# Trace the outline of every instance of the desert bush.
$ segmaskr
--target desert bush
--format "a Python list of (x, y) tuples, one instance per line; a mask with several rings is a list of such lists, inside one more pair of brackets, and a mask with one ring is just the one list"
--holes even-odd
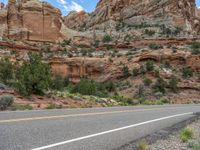
[(136, 68), (133, 68), (132, 73), (132, 74), (134, 77), (138, 75), (140, 72), (140, 70)]
[(164, 94), (165, 94), (166, 90), (167, 89), (165, 89), (167, 84), (166, 83), (163, 79), (159, 77), (156, 82), (154, 86), (155, 92), (160, 92)]
[(171, 76), (169, 83), (169, 88), (175, 93), (177, 93), (178, 89), (178, 85), (177, 87), (178, 82), (176, 77), (175, 76)]
[(193, 72), (189, 67), (186, 67), (182, 68), (182, 74), (183, 78), (189, 78), (193, 76)]
[(151, 36), (155, 35), (156, 32), (152, 30), (145, 29), (144, 33), (149, 36)]
[(147, 150), (148, 148), (148, 144), (145, 140), (141, 140), (141, 142), (140, 140), (137, 146), (139, 150)]
[(145, 67), (146, 65), (146, 70), (149, 71), (153, 71), (154, 69), (154, 62), (149, 60), (149, 61), (146, 62)]
[(72, 91), (72, 93), (79, 93), (85, 95), (94, 95), (96, 92), (96, 86), (94, 81), (88, 79), (82, 78), (80, 82), (76, 85), (74, 87)]
[(45, 63), (42, 62), (42, 58), (41, 55), (37, 54), (29, 54), (29, 58), (30, 58), (28, 62), (23, 63), (21, 67), (17, 70), (16, 77), (17, 81), (16, 86), (16, 90), (17, 88), (18, 92), (26, 96), (28, 96), (32, 94), (36, 94), (43, 95), (45, 90), (49, 89), (51, 84), (51, 70), (49, 65)]
[(8, 84), (9, 80), (13, 79), (14, 70), (14, 66), (10, 61), (8, 58), (4, 58), (0, 59), (0, 81), (1, 81), (6, 84)]
[(200, 141), (191, 141), (188, 146), (190, 147), (188, 148), (191, 148), (193, 150), (200, 150)]
[(128, 66), (124, 65), (122, 69), (123, 74), (123, 78), (128, 78), (130, 75)]
[(200, 42), (196, 42), (192, 43), (191, 47), (192, 51), (192, 54), (196, 55), (200, 54)]
[(108, 43), (112, 41), (112, 37), (110, 35), (106, 34), (106, 36), (105, 34), (102, 40), (103, 43)]
[(59, 75), (55, 75), (52, 80), (52, 84), (51, 88), (57, 90), (63, 90), (65, 86), (66, 87), (68, 85), (69, 81), (70, 80), (66, 79)]
[(158, 44), (153, 43), (149, 45), (149, 48), (154, 50), (163, 49), (163, 46), (162, 45), (158, 45)]
[(33, 107), (31, 105), (27, 104), (28, 105), (14, 105), (11, 107), (12, 111), (21, 110), (33, 110)]
[(61, 46), (64, 47), (67, 45), (70, 45), (71, 43), (71, 39), (66, 39), (62, 41)]
[(3, 110), (8, 109), (6, 108), (12, 105), (14, 101), (12, 96), (1, 96), (0, 99), (0, 110)]
[(48, 109), (56, 109), (56, 105), (54, 104), (50, 104), (45, 108)]
[(188, 142), (188, 140), (192, 139), (194, 135), (194, 132), (192, 128), (185, 127), (187, 128), (182, 129), (180, 133), (180, 137), (183, 143), (184, 142)]
[(145, 77), (143, 81), (144, 85), (146, 86), (150, 86), (152, 84), (152, 80), (146, 77)]

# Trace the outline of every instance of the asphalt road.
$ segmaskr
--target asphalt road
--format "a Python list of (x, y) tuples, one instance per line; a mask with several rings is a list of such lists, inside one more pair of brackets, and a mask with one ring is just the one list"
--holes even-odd
[(171, 126), (192, 116), (193, 116), (192, 112), (200, 112), (200, 105), (168, 105), (166, 106), (150, 106), (128, 107), (102, 108), (78, 109), (47, 110), (42, 111), (0, 112), (0, 150), (40, 150), (44, 149), (61, 150), (105, 150), (116, 149), (125, 144), (144, 136), (164, 128)]

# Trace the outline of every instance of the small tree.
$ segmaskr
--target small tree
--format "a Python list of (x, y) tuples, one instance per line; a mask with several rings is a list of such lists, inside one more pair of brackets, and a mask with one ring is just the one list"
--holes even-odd
[(196, 42), (192, 43), (191, 47), (192, 51), (192, 54), (196, 55), (200, 54), (200, 42)]
[(159, 77), (156, 82), (154, 86), (155, 92), (160, 92), (164, 94), (165, 94), (166, 90), (165, 91), (166, 86), (166, 82), (161, 78)]
[(122, 67), (123, 76), (124, 78), (128, 78), (130, 76), (129, 69), (125, 64), (123, 68)]
[(145, 77), (143, 81), (145, 86), (150, 86), (152, 84), (152, 80), (146, 77)]
[(51, 74), (50, 67), (49, 65), (42, 62), (42, 56), (38, 54), (32, 54), (29, 54), (29, 58), (30, 58), (28, 62), (23, 64), (18, 70), (16, 74), (17, 81), (16, 86), (17, 90), (22, 94), (27, 96), (33, 94), (37, 94), (42, 95), (44, 94), (44, 90), (46, 90), (50, 87), (51, 83)]
[(193, 71), (188, 67), (184, 67), (182, 70), (182, 74), (183, 78), (188, 78), (193, 76)]
[(14, 70), (14, 66), (13, 65), (8, 58), (3, 58), (1, 59), (0, 60), (0, 81), (1, 81), (6, 84), (8, 84), (9, 80), (12, 79), (13, 79)]
[(109, 81), (105, 83), (105, 89), (109, 91), (110, 92), (112, 92), (116, 90), (115, 84), (111, 81)]
[(84, 78), (82, 79), (81, 80), (77, 85), (76, 84), (72, 91), (74, 93), (79, 93), (85, 95), (95, 95), (97, 91), (97, 89), (94, 81), (87, 79)]
[(66, 83), (67, 79), (66, 81), (62, 76), (58, 75), (56, 75), (53, 77), (52, 84), (52, 89), (61, 90), (63, 90), (65, 86), (67, 86), (68, 83)]
[(147, 61), (146, 64), (146, 70), (149, 71), (153, 71), (154, 69), (154, 62), (152, 61)]
[(106, 34), (103, 38), (102, 42), (104, 43), (108, 43), (112, 41), (112, 37), (110, 35)]
[(171, 76), (171, 78), (169, 82), (169, 88), (175, 93), (177, 93), (178, 89), (178, 85), (177, 87), (178, 82), (176, 77), (175, 76)]
[(138, 75), (139, 73), (139, 69), (135, 68), (133, 68), (132, 73), (132, 74), (134, 77)]

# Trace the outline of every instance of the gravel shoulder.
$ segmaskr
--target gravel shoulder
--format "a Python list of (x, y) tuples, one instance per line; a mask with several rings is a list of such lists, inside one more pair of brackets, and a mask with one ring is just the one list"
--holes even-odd
[[(189, 143), (200, 141), (200, 114), (196, 114), (195, 116), (189, 119), (174, 125), (174, 126), (161, 130), (155, 133), (142, 138), (127, 144), (123, 146), (116, 150), (140, 150), (138, 147), (138, 143), (142, 142), (140, 141), (145, 141), (147, 147), (148, 148), (143, 150), (193, 150), (193, 149), (189, 147)], [(188, 127), (193, 129), (194, 131), (194, 138), (185, 143), (182, 142), (180, 138), (180, 132), (184, 127)]]

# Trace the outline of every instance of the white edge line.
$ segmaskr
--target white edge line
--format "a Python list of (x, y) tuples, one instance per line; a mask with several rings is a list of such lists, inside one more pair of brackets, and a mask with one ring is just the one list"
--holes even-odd
[(168, 119), (187, 115), (191, 115), (194, 113), (192, 112), (187, 112), (189, 113), (185, 113), (169, 116), (156, 119), (143, 122), (127, 126), (123, 127), (110, 130), (98, 133), (85, 136), (69, 140), (53, 144), (37, 148), (31, 149), (34, 150), (42, 150), (58, 146), (74, 142), (90, 138), (106, 134), (118, 131), (123, 130), (130, 128), (131, 128), (143, 125), (150, 123), (157, 122), (159, 121)]

